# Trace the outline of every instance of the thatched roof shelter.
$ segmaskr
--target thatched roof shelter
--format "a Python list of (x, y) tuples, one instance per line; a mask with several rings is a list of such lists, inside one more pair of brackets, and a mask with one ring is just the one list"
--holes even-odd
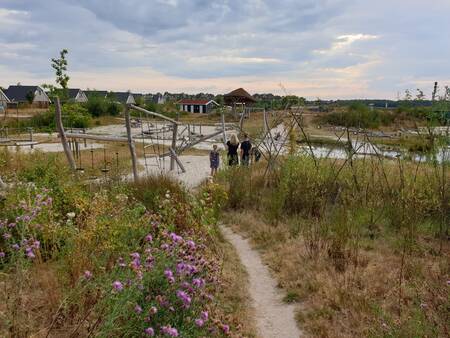
[(247, 104), (245, 105), (251, 104), (256, 102), (256, 98), (255, 100), (247, 91), (242, 88), (239, 88), (229, 93), (224, 95), (224, 101), (226, 105), (230, 105), (232, 106), (236, 104)]

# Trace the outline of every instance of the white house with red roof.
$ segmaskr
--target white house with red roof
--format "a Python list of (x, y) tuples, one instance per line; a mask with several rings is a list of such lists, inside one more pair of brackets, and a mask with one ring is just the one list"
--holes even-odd
[(184, 99), (180, 101), (179, 100), (178, 105), (179, 105), (181, 110), (186, 112), (206, 114), (212, 111), (214, 108), (219, 106), (219, 104), (213, 100), (193, 99)]

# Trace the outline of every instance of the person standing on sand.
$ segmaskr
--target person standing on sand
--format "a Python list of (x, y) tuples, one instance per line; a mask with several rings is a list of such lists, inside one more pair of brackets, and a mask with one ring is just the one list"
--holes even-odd
[(235, 166), (239, 164), (238, 153), (237, 151), (239, 146), (239, 140), (235, 134), (232, 134), (230, 140), (226, 143), (228, 151), (227, 153), (229, 166)]
[(214, 143), (213, 148), (210, 152), (209, 156), (210, 160), (211, 176), (213, 177), (217, 174), (217, 170), (219, 166), (220, 162), (220, 155), (217, 149), (217, 144), (216, 146)]
[(245, 166), (248, 166), (250, 161), (250, 150), (252, 149), (252, 145), (247, 134), (244, 134), (244, 140), (241, 144), (240, 149), (241, 147), (241, 164)]

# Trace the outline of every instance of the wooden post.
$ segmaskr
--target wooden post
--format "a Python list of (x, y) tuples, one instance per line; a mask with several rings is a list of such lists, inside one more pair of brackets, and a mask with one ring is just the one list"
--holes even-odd
[(31, 149), (35, 148), (33, 146), (33, 128), (29, 128), (30, 138), (30, 143)]
[(182, 172), (183, 173), (187, 172), (186, 171), (183, 165), (179, 159), (176, 153), (173, 148), (169, 148), (169, 152), (170, 152), (172, 157), (176, 162), (179, 166)]
[(264, 135), (268, 134), (267, 133), (268, 126), (267, 115), (266, 109), (264, 107), (263, 113), (263, 117), (264, 131)]
[(61, 141), (66, 157), (69, 163), (70, 168), (75, 171), (76, 170), (76, 166), (75, 161), (72, 154), (69, 146), (67, 140), (65, 133), (61, 115), (61, 108), (60, 101), (58, 96), (56, 96), (55, 115), (56, 113), (56, 125)]
[(138, 175), (136, 154), (134, 140), (133, 142), (131, 131), (131, 124), (129, 111), (129, 107), (130, 106), (126, 105), (124, 114), (125, 114), (126, 129), (129, 148), (132, 161), (132, 165), (133, 175), (135, 183), (137, 183), (139, 179)]
[(222, 124), (222, 129), (223, 143), (226, 150), (226, 143), (227, 143), (225, 127), (225, 115), (223, 111), (222, 112), (221, 116)]
[(175, 163), (176, 159), (174, 155), (175, 154), (176, 144), (177, 138), (178, 124), (174, 123), (173, 125), (173, 129), (172, 142), (171, 147), (173, 151), (170, 162), (170, 169), (171, 171), (175, 169)]

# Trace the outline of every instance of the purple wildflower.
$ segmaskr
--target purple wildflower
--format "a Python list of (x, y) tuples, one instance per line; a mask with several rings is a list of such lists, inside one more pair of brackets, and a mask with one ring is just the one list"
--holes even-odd
[(149, 234), (145, 237), (145, 241), (150, 242), (154, 241), (153, 240), (153, 238), (151, 234)]
[(91, 279), (93, 275), (92, 272), (91, 272), (88, 270), (87, 269), (84, 273), (84, 278), (87, 280)]
[(178, 243), (182, 241), (183, 239), (182, 237), (172, 232), (169, 236), (174, 243)]
[(189, 307), (191, 302), (191, 297), (185, 292), (181, 290), (178, 290), (176, 293), (177, 297), (183, 301), (184, 306)]
[(201, 319), (203, 319), (205, 321), (207, 321), (209, 317), (208, 312), (206, 311), (202, 311), (201, 313), (201, 317), (200, 315)]
[(119, 292), (123, 290), (123, 285), (120, 281), (116, 281), (112, 283), (113, 288), (117, 291), (119, 291)]
[(193, 287), (194, 285), (195, 287), (200, 288), (204, 286), (205, 285), (205, 281), (201, 278), (196, 278), (192, 280)]
[(175, 280), (173, 276), (173, 272), (169, 269), (168, 269), (166, 270), (165, 270), (164, 274), (165, 276), (168, 280), (171, 285)]
[(16, 251), (20, 249), (20, 248), (19, 244), (15, 243), (11, 245), (12, 249), (16, 250)]
[(155, 334), (154, 329), (150, 327), (149, 327), (145, 329), (144, 332), (147, 336), (154, 336)]
[(194, 241), (190, 240), (189, 239), (186, 243), (187, 245), (190, 249), (195, 250), (196, 246)]
[(172, 337), (178, 337), (178, 332), (176, 328), (173, 328), (169, 326), (164, 326), (161, 328), (161, 332), (164, 334), (168, 335)]
[(136, 305), (134, 309), (134, 311), (138, 314), (142, 313), (142, 307), (138, 305)]
[(150, 307), (149, 312), (149, 314), (153, 315), (157, 313), (158, 311), (156, 307), (155, 306), (151, 306), (153, 307)]
[(230, 330), (229, 326), (225, 324), (223, 324), (222, 327), (223, 332), (226, 334), (228, 334)]
[(202, 327), (204, 325), (204, 321), (201, 319), (195, 319), (195, 323), (198, 327)]
[(10, 238), (11, 238), (11, 234), (7, 233), (4, 233), (3, 236), (5, 240), (6, 238), (6, 240)]
[(5, 257), (5, 253), (2, 251), (0, 251), (0, 258), (4, 258)]
[(35, 258), (35, 255), (32, 248), (31, 247), (27, 247), (25, 250), (27, 257), (32, 259)]
[(40, 248), (40, 241), (37, 240), (36, 239), (32, 245), (33, 248), (38, 249)]
[(134, 259), (140, 259), (140, 257), (139, 253), (135, 252), (133, 253), (131, 253), (130, 256)]

